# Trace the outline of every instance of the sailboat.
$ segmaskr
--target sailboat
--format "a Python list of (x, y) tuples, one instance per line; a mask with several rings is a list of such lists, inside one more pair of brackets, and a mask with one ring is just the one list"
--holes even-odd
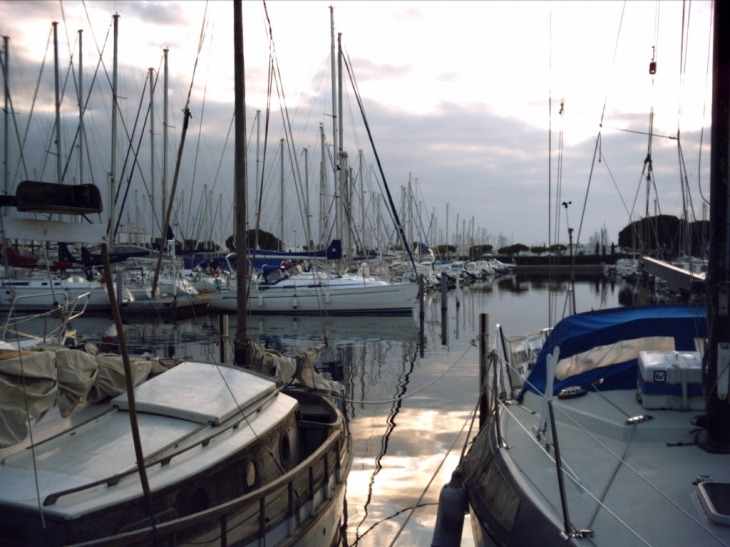
[[(352, 461), (350, 437), (342, 412), (323, 393), (338, 388), (318, 375), (311, 366), (316, 350), (291, 359), (261, 349), (248, 339), (245, 306), (239, 322), (235, 348), (237, 364), (253, 369), (192, 361), (131, 359), (127, 353), (119, 311), (114, 308), (122, 356), (99, 354), (91, 343), (82, 348), (55, 347), (0, 356), (0, 544), (26, 546), (168, 544), (243, 545), (333, 545), (339, 541), (346, 480)], [(243, 42), (241, 1), (234, 2), (234, 23), (236, 75), (237, 151), (243, 150)], [(96, 232), (102, 247), (108, 281), (108, 251), (104, 229)], [(237, 174), (246, 168), (237, 161)]]
[[(337, 275), (322, 268), (304, 272), (298, 264), (283, 260), (273, 265), (262, 265), (260, 274), (249, 282), (247, 307), (252, 315), (411, 315), (419, 290), (417, 284), (411, 281), (397, 283), (369, 276), (369, 266), (365, 266), (362, 274), (353, 275), (342, 272), (342, 264)], [(330, 7), (332, 30), (333, 127), (339, 122), (339, 142), (333, 142), (339, 148), (337, 171), (339, 178), (338, 220), (345, 244), (336, 239), (337, 245), (331, 245), (325, 255), (352, 258), (350, 246), (350, 228), (343, 195), (347, 194), (347, 152), (343, 149), (342, 80), (342, 67), (343, 57), (341, 43), (339, 49), (339, 101), (335, 97), (334, 19)], [(210, 308), (221, 311), (232, 311), (238, 309), (240, 297), (233, 291), (221, 291), (212, 298), (209, 304)], [(235, 248), (246, 248), (246, 241), (242, 238)], [(401, 229), (401, 237), (406, 241)], [(242, 261), (238, 261), (240, 271)], [(237, 283), (242, 283), (239, 275)], [(393, 212), (398, 225), (397, 215)], [(334, 112), (339, 106), (339, 113)]]
[(479, 432), (441, 497), (454, 501), (442, 507), (454, 515), (468, 508), (476, 545), (521, 547), (530, 546), (730, 545), (730, 411), (729, 386), (730, 334), (727, 298), (728, 276), (728, 154), (730, 138), (730, 37), (725, 30), (730, 24), (730, 5), (714, 2), (713, 108), (711, 178), (711, 246), (706, 305), (672, 305), (603, 310), (569, 316), (554, 326), (533, 367), (522, 376), (513, 369), (509, 350), (503, 358), (493, 352), (485, 358), (482, 390), (483, 411)]

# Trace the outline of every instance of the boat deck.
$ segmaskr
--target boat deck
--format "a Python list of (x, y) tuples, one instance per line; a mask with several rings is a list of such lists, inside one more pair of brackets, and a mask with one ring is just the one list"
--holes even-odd
[[(633, 389), (590, 393), (580, 398), (554, 401), (559, 445), (566, 476), (566, 487), (570, 520), (576, 529), (589, 529), (595, 531), (595, 537), (575, 541), (581, 545), (730, 545), (730, 527), (709, 522), (698, 500), (698, 486), (692, 483), (702, 476), (708, 476), (716, 483), (730, 483), (730, 456), (714, 454), (702, 450), (694, 441), (698, 427), (691, 422), (701, 411), (647, 410), (637, 400)], [(544, 450), (545, 438), (539, 445), (534, 436), (545, 402), (535, 394), (527, 393), (523, 404), (537, 413), (532, 414), (517, 405), (501, 406), (502, 437), (509, 446), (506, 460), (531, 494), (554, 514), (558, 529), (562, 528), (563, 515), (552, 448), (549, 457)], [(628, 418), (642, 415), (654, 418), (632, 425), (627, 423)]]
[[(292, 398), (275, 392), (275, 383), (240, 369), (192, 362), (185, 363), (137, 387), (139, 428), (144, 454), (148, 460), (164, 462), (147, 468), (150, 490), (154, 492), (194, 476), (219, 463), (257, 440), (257, 435), (274, 427), (291, 414), (298, 403)], [(45, 512), (72, 518), (141, 496), (141, 483), (136, 473), (129, 474), (112, 487), (104, 480), (135, 470), (136, 464), (125, 394), (98, 408), (90, 405), (73, 414), (74, 420), (63, 420), (58, 416), (47, 416), (34, 431), (34, 449), (30, 451), (28, 441), (0, 452), (0, 503), (28, 510), (38, 510), (37, 487)], [(50, 501), (49, 496), (68, 489), (92, 485), (100, 480), (101, 484)], [(243, 427), (231, 428), (231, 423), (258, 406), (262, 410), (249, 416)], [(50, 412), (57, 414), (56, 406)]]

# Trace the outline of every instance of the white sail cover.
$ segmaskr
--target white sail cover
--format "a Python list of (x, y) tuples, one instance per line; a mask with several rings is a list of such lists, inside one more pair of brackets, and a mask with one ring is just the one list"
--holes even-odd
[[(11, 351), (0, 353), (0, 449), (22, 442), (28, 436), (29, 428), (36, 423), (57, 403), (61, 417), (68, 417), (81, 401), (98, 402), (126, 391), (122, 358), (116, 355), (98, 354), (93, 344), (87, 344), (87, 351), (74, 350), (62, 347), (57, 347), (41, 351)], [(138, 360), (131, 361), (135, 385), (145, 381), (150, 373), (157, 374), (168, 369), (152, 360)]]

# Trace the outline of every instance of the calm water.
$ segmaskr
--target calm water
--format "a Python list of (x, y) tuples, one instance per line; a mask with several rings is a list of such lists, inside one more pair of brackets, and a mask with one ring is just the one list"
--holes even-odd
[[(476, 337), (481, 313), (489, 313), (489, 331), (493, 342), (495, 325), (500, 322), (506, 335), (534, 332), (549, 325), (549, 302), (558, 320), (568, 305), (568, 284), (564, 281), (551, 283), (547, 277), (509, 276), (463, 288), (459, 293), (449, 292), (446, 329), (442, 326), (440, 294), (428, 295), (425, 310), (425, 345), (421, 356), (418, 331), (418, 307), (413, 317), (399, 318), (253, 318), (250, 325), (252, 337), (264, 345), (287, 352), (320, 344), (326, 332), (330, 344), (320, 357), (322, 367), (347, 386), (349, 414), (356, 455), (348, 481), (346, 517), (347, 545), (372, 546), (390, 545), (399, 533), (395, 546), (430, 545), (435, 522), (438, 494), (456, 466), (467, 435), (464, 425), (470, 421), (477, 400), (478, 381)], [(127, 335), (131, 345), (160, 354), (174, 348), (177, 355), (215, 361), (219, 353), (217, 342), (218, 317), (210, 316), (175, 324), (131, 324)], [(627, 299), (620, 286), (589, 276), (576, 282), (577, 311), (617, 306)], [(84, 337), (101, 341), (111, 322), (103, 319), (83, 317), (73, 324)], [(464, 546), (472, 545), (470, 522), (467, 516), (462, 542)], [(235, 331), (235, 319), (231, 317), (230, 330)]]

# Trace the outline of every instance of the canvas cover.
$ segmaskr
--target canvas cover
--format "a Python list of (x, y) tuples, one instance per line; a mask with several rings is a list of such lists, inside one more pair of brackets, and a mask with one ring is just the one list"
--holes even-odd
[(660, 305), (602, 310), (574, 315), (566, 318), (557, 324), (543, 347), (522, 391), (544, 392), (546, 388), (546, 357), (556, 347), (560, 347), (560, 360), (557, 366), (552, 397), (566, 387), (579, 386), (589, 390), (594, 380), (604, 380), (598, 389), (636, 389), (637, 367), (639, 352), (648, 350), (671, 351), (697, 351), (699, 342), (708, 337), (705, 305), (685, 305)]
[[(125, 380), (122, 359), (119, 355), (99, 354), (93, 344), (87, 344), (86, 351), (74, 350), (60, 346), (38, 351), (8, 352), (0, 353), (0, 448), (11, 446), (22, 441), (28, 436), (29, 428), (36, 423), (57, 403), (61, 417), (68, 417), (81, 401), (98, 402), (125, 392)], [(135, 385), (145, 381), (149, 375), (164, 372), (167, 368), (154, 361), (137, 359), (131, 361)]]

